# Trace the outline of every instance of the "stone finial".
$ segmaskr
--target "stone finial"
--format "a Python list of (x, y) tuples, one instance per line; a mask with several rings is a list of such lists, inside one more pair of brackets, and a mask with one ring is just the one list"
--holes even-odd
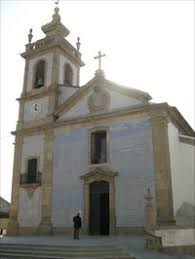
[(28, 43), (30, 44), (32, 40), (33, 36), (32, 31), (32, 29), (29, 30), (28, 39)]
[(54, 13), (52, 17), (53, 17), (53, 18), (52, 22), (55, 23), (56, 23), (60, 22), (61, 18), (59, 14), (60, 9), (57, 7), (54, 8)]
[(79, 38), (78, 36), (76, 45), (77, 47), (77, 51), (81, 50), (80, 49), (80, 44), (81, 46), (80, 40), (80, 36)]
[(98, 78), (105, 78), (105, 74), (103, 70), (101, 69), (100, 71), (99, 69), (95, 71), (95, 76)]
[(47, 36), (52, 36), (57, 35), (63, 38), (69, 35), (69, 31), (61, 22), (61, 18), (59, 14), (60, 9), (56, 6), (54, 9), (54, 13), (52, 17), (52, 21), (42, 26), (42, 30), (46, 35)]

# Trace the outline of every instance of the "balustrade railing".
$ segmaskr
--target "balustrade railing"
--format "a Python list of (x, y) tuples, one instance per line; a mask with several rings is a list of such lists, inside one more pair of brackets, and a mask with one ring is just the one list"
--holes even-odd
[(33, 177), (28, 175), (29, 174), (20, 174), (20, 182), (21, 186), (23, 184), (41, 184), (42, 180), (42, 173), (40, 172), (36, 172), (38, 173), (34, 176)]
[(59, 42), (64, 44), (64, 46), (66, 46), (67, 53), (68, 52), (76, 57), (81, 57), (81, 56), (80, 52), (75, 49), (70, 43), (65, 40), (66, 39), (61, 38), (45, 37), (47, 38), (43, 39), (37, 41), (33, 43), (30, 43), (26, 44), (26, 51), (29, 51), (38, 49), (43, 47), (46, 46), (50, 45), (50, 44)]

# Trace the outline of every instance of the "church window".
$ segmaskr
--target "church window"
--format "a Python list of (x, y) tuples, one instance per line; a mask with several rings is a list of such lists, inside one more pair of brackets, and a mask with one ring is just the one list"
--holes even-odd
[(91, 135), (91, 163), (94, 164), (106, 163), (107, 161), (107, 150), (106, 131), (99, 131), (97, 132), (93, 132)]
[(72, 86), (73, 84), (73, 72), (71, 66), (68, 64), (65, 65), (64, 78), (64, 85), (68, 86)]
[(45, 62), (46, 61), (42, 60), (38, 62), (35, 69), (35, 86), (33, 87), (37, 88), (40, 88), (44, 86), (45, 76)]
[(37, 159), (35, 158), (31, 159), (28, 160), (27, 175), (27, 179), (28, 183), (36, 183), (37, 173)]

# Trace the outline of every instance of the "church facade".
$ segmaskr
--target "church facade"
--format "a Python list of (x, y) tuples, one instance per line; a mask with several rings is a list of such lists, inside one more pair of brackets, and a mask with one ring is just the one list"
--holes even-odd
[[(176, 108), (164, 103), (152, 103), (149, 93), (119, 85), (111, 81), (107, 80), (101, 67), (95, 72), (95, 76), (84, 86), (79, 86), (80, 69), (84, 64), (81, 58), (79, 38), (75, 48), (65, 39), (69, 33), (68, 29), (62, 24), (58, 9), (56, 6), (52, 21), (42, 27), (42, 31), (46, 34), (45, 38), (32, 43), (32, 31), (28, 34), (29, 40), (25, 52), (21, 54), (25, 61), (24, 82), (22, 94), (18, 99), (20, 104), (19, 117), (15, 133), (15, 152), (13, 173), (12, 196), (8, 234), (37, 234), (72, 233), (72, 217), (81, 210), (83, 221), (83, 233), (88, 234), (101, 235), (133, 233), (143, 232), (144, 220), (144, 196), (148, 189), (152, 191), (154, 198), (158, 225), (175, 224), (175, 212), (183, 202), (193, 203), (194, 178), (193, 173), (194, 132)], [(190, 187), (181, 191), (181, 181)], [(101, 57), (99, 52), (99, 63)]]

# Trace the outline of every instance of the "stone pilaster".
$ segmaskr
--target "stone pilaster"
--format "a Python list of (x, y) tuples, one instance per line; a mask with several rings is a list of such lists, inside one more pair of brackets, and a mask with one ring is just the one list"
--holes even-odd
[(51, 211), (52, 213), (52, 187), (53, 167), (53, 131), (47, 131), (45, 132), (44, 145), (44, 161), (42, 179), (42, 217), (40, 226), (38, 230), (39, 233), (44, 234), (51, 234), (52, 232)]
[(154, 155), (154, 159), (155, 181), (156, 201), (157, 213), (157, 224), (174, 224), (173, 203), (172, 190), (171, 177), (170, 154), (169, 150), (168, 133), (168, 119), (166, 113), (162, 113), (158, 114), (152, 114), (151, 120), (152, 126), (153, 151)]
[(52, 76), (51, 74), (52, 79), (51, 88), (55, 89), (54, 93), (51, 95), (49, 95), (48, 112), (48, 119), (51, 121), (53, 121), (53, 114), (55, 110), (57, 103), (58, 88), (59, 76), (59, 53), (57, 49), (56, 48), (53, 54), (52, 72)]
[(9, 224), (8, 222), (7, 234), (10, 235), (17, 235), (18, 233), (18, 217), (19, 197), (20, 179), (20, 175), (21, 163), (22, 153), (23, 137), (21, 136), (16, 135), (15, 144), (14, 164), (13, 170), (12, 189), (11, 205), (10, 209)]
[(144, 198), (145, 198), (146, 202), (144, 212), (144, 218), (145, 222), (144, 226), (146, 231), (151, 232), (153, 232), (155, 230), (156, 224), (156, 209), (154, 208), (153, 201), (153, 197), (150, 191), (150, 189), (148, 189), (147, 193)]
[(110, 180), (109, 187), (109, 204), (110, 208), (109, 212), (110, 216), (109, 215), (110, 221), (110, 231), (109, 231), (111, 235), (115, 234), (116, 232), (116, 206), (115, 202), (116, 204), (115, 195), (116, 192), (115, 187), (115, 178), (111, 178)]
[[(25, 69), (24, 73), (23, 86), (23, 90), (21, 96), (25, 96), (27, 91), (28, 78), (29, 68), (29, 60), (25, 60)], [(21, 129), (23, 127), (24, 115), (24, 101), (22, 100), (20, 100), (19, 113), (19, 115), (17, 125), (17, 129)]]
[(84, 198), (83, 196), (84, 200), (83, 198), (84, 203), (84, 207), (83, 220), (83, 231), (85, 235), (86, 233), (86, 236), (89, 232), (89, 184), (85, 183), (83, 185), (83, 194)]
[(80, 68), (81, 67), (77, 66), (77, 80), (76, 85), (79, 86), (80, 86)]
[(26, 94), (27, 90), (28, 79), (29, 69), (29, 60), (26, 60), (25, 63), (25, 69), (24, 73), (23, 86), (22, 96), (24, 96)]
[(19, 112), (19, 118), (17, 122), (17, 129), (19, 129), (17, 130), (22, 129), (24, 122), (24, 118), (23, 120), (24, 116), (24, 101), (22, 100), (20, 101)]

